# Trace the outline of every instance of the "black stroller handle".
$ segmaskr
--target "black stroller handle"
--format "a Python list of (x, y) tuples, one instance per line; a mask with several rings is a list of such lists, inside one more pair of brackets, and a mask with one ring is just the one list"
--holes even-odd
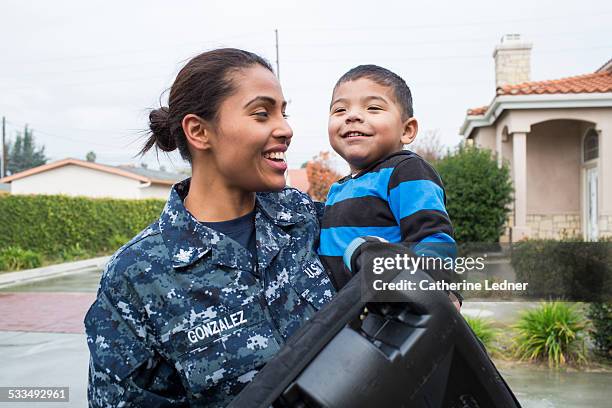
[[(253, 380), (231, 403), (229, 407), (373, 407), (488, 407), (521, 407), (493, 364), (479, 341), (443, 291), (415, 290), (393, 292), (392, 298), (381, 302), (378, 294), (361, 274), (371, 271), (374, 257), (408, 253), (408, 249), (401, 245), (374, 243), (368, 243), (360, 255), (361, 272), (357, 273), (332, 301), (320, 310), (294, 334), (275, 357), (266, 364)], [(409, 282), (434, 281), (426, 272), (417, 270), (386, 273), (379, 278), (384, 282)], [(366, 317), (358, 325), (365, 306), (368, 310)]]

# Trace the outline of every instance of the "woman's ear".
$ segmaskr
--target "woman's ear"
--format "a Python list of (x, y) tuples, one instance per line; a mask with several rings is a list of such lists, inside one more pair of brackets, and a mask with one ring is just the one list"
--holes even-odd
[(211, 130), (208, 123), (195, 114), (186, 114), (182, 121), (182, 128), (189, 146), (194, 149), (201, 151), (210, 149), (210, 136)]
[(403, 132), (401, 138), (401, 142), (406, 145), (412, 143), (415, 139), (417, 135), (418, 131), (418, 124), (417, 120), (413, 117), (411, 117), (404, 121), (403, 128)]

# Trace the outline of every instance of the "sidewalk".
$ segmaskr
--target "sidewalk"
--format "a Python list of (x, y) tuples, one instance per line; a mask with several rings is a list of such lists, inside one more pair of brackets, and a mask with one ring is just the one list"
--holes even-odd
[(53, 265), (32, 269), (13, 272), (0, 273), (0, 288), (6, 287), (27, 282), (37, 281), (59, 276), (95, 270), (99, 270), (103, 268), (110, 258), (109, 256), (95, 258)]
[(0, 293), (0, 331), (13, 331), (59, 333), (84, 333), (83, 320), (88, 309), (95, 299), (97, 293), (55, 292), (25, 292), (23, 293)]

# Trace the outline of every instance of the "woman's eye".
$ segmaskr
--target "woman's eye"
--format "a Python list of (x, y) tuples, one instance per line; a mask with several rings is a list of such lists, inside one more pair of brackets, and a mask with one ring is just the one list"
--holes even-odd
[(268, 118), (268, 116), (269, 116), (267, 111), (259, 111), (261, 112), (256, 112), (252, 114), (260, 118)]
[(288, 113), (282, 112), (282, 114), (283, 118), (284, 118), (286, 119), (290, 117), (290, 115), (286, 114)]

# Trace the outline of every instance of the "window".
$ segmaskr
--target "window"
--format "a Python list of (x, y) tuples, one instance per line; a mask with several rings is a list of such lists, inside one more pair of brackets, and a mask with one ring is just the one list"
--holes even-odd
[(599, 149), (598, 137), (598, 133), (595, 129), (591, 128), (587, 132), (584, 138), (583, 143), (583, 161), (586, 162), (598, 158)]

